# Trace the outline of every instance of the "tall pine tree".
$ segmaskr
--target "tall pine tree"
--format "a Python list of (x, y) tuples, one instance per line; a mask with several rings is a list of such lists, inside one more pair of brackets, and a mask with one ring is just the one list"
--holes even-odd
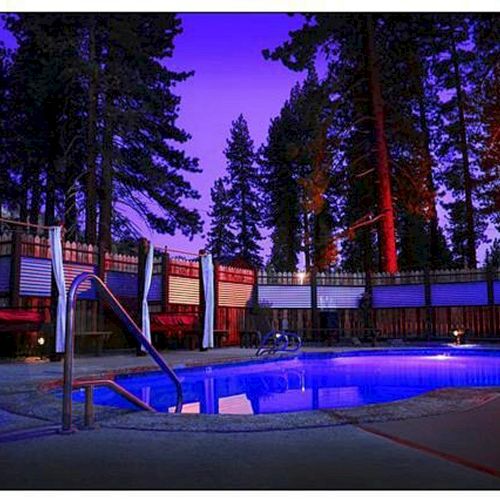
[[(370, 152), (374, 160), (374, 172), (376, 179), (377, 212), (382, 216), (378, 225), (378, 237), (380, 268), (385, 271), (397, 272), (396, 241), (391, 172), (388, 151), (386, 125), (380, 61), (380, 47), (378, 33), (381, 29), (380, 16), (343, 14), (334, 15), (322, 14), (307, 14), (305, 24), (301, 29), (291, 33), (291, 39), (272, 52), (264, 51), (266, 57), (282, 60), (290, 69), (301, 70), (314, 64), (317, 53), (320, 49), (327, 55), (329, 63), (329, 75), (336, 79), (338, 74), (342, 74), (345, 89), (352, 90), (356, 87), (365, 86), (366, 92), (361, 98), (366, 104), (370, 130)], [(354, 82), (351, 77), (352, 73), (357, 74), (362, 73), (361, 78)], [(354, 133), (356, 129), (353, 123), (344, 125)], [(347, 100), (344, 93), (345, 105), (350, 106), (356, 103)]]
[(449, 229), (454, 253), (457, 263), (473, 268), (477, 266), (477, 249), (479, 242), (483, 241), (486, 224), (483, 216), (477, 209), (477, 181), (479, 174), (479, 162), (476, 147), (476, 136), (475, 131), (480, 121), (477, 107), (473, 106), (473, 64), (475, 56), (474, 49), (471, 43), (471, 20), (469, 16), (453, 14), (437, 15), (437, 31), (436, 42), (441, 49), (439, 60), (432, 66), (443, 96), (440, 106), (442, 121), (442, 131), (438, 154), (440, 160), (444, 167), (444, 183), (453, 196), (453, 200), (448, 203), (450, 225)]
[(261, 248), (259, 243), (262, 239), (259, 228), (262, 223), (261, 213), (262, 209), (259, 193), (260, 182), (258, 169), (255, 163), (254, 145), (250, 135), (246, 120), (241, 114), (232, 124), (229, 137), (224, 153), (227, 159), (227, 166), (229, 197), (229, 204), (232, 214), (232, 223), (236, 240), (236, 254), (244, 261), (253, 266), (262, 266), (262, 260), (260, 253)]
[(310, 71), (308, 76), (302, 85), (298, 84), (293, 88), (290, 97), (283, 106), (279, 116), (272, 121), (266, 144), (261, 148), (259, 160), (261, 164), (265, 205), (266, 225), (271, 231), (272, 250), (269, 264), (277, 271), (296, 271), (300, 252), (304, 253), (306, 268), (309, 269), (313, 263), (321, 270), (328, 268), (331, 262), (330, 255), (333, 245), (331, 238), (334, 221), (332, 211), (335, 195), (335, 186), (333, 182), (331, 140), (328, 136), (328, 126), (325, 119), (325, 111), (329, 103), (327, 90), (320, 83), (314, 71)]
[(11, 181), (19, 191), (16, 197), (21, 219), (35, 221), (42, 211), (45, 223), (51, 224), (56, 220), (64, 221), (69, 236), (75, 236), (80, 227), (85, 226), (85, 237), (92, 243), (97, 243), (109, 250), (113, 239), (137, 234), (129, 215), (134, 210), (153, 230), (170, 235), (179, 230), (189, 237), (202, 229), (198, 211), (184, 207), (184, 201), (200, 197), (183, 175), (200, 171), (197, 160), (187, 156), (180, 147), (190, 136), (177, 126), (180, 99), (173, 91), (175, 85), (189, 77), (191, 73), (170, 71), (167, 60), (173, 55), (175, 37), (181, 32), (180, 19), (174, 14), (19, 14), (6, 16), (6, 24), (16, 38), (18, 48), (14, 52), (7, 80), (7, 115), (10, 126), (4, 138), (7, 153), (5, 160), (12, 172)]
[(480, 160), (480, 167), (479, 190), (481, 194), (481, 211), (488, 216), (496, 228), (500, 233), (500, 20), (499, 16), (485, 15), (479, 15), (474, 17), (473, 32), (473, 39), (476, 53), (478, 56), (475, 62), (473, 75), (476, 91), (476, 102), (481, 117), (479, 154)]
[(215, 181), (214, 185), (211, 189), (211, 198), (212, 202), (209, 213), (211, 220), (210, 229), (207, 236), (208, 237), (207, 248), (215, 259), (230, 259), (235, 257), (237, 245), (236, 240), (231, 227), (233, 216), (230, 204), (230, 195), (224, 183), (224, 178), (220, 178)]

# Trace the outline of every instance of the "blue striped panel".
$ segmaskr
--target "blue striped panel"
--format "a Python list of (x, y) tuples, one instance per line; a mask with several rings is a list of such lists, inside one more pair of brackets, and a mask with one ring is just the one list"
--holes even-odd
[(38, 258), (22, 257), (21, 262), (20, 291), (20, 295), (25, 296), (50, 297), (51, 293), (51, 279), (52, 275), (51, 264), (51, 260)]
[(148, 296), (148, 300), (151, 301), (161, 301), (162, 297), (162, 276), (160, 275), (153, 275), (152, 278), (151, 285)]
[(470, 283), (442, 284), (433, 284), (431, 289), (432, 299), (432, 305), (437, 306), (464, 306), (487, 305), (487, 286), (486, 282), (472, 282)]
[[(65, 279), (66, 289), (68, 291), (73, 281), (76, 277), (84, 272), (88, 272), (95, 273), (97, 268), (91, 264), (64, 263), (64, 275)], [(78, 294), (77, 295), (79, 299), (83, 299), (92, 300), (96, 298), (96, 294), (94, 285), (91, 281), (87, 281), (80, 285)]]
[(302, 286), (284, 285), (280, 286), (266, 285), (260, 285), (258, 288), (258, 300), (260, 305), (275, 308), (311, 308), (311, 290), (309, 286)]
[(106, 284), (109, 286), (113, 293), (119, 297), (129, 297), (136, 298), (138, 295), (138, 279), (137, 274), (113, 271), (112, 271), (106, 273)]
[(425, 306), (425, 294), (424, 285), (412, 284), (406, 285), (396, 285), (374, 286), (372, 299), (374, 308), (387, 308), (410, 307), (421, 307)]
[[(50, 297), (51, 293), (52, 265), (50, 259), (23, 257), (21, 259), (21, 272), (20, 295), (25, 296)], [(64, 263), (64, 269), (66, 290), (68, 290), (74, 278), (83, 272), (95, 272), (95, 267), (91, 265), (67, 263)], [(78, 294), (78, 298), (83, 299), (95, 299), (95, 291), (92, 283), (88, 282), (82, 285)]]
[(500, 281), (497, 280), (493, 282), (493, 291), (494, 303), (496, 304), (500, 304)]
[(2, 256), (0, 259), (0, 292), (8, 292), (10, 288), (10, 268), (11, 256)]
[(317, 300), (318, 304), (318, 308), (338, 308), (342, 309), (358, 308), (359, 300), (365, 289), (364, 287), (344, 286), (319, 286), (317, 290), (318, 296)]

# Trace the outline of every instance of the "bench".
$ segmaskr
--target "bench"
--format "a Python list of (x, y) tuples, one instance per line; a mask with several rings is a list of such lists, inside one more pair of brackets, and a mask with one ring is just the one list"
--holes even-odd
[(224, 343), (228, 340), (229, 336), (229, 332), (226, 330), (214, 330), (214, 346), (218, 348), (223, 347)]
[(151, 331), (155, 340), (154, 343), (159, 345), (159, 347), (169, 347), (169, 343), (175, 344), (175, 347), (183, 346), (184, 348), (193, 350), (199, 347), (200, 341), (200, 337), (199, 318), (197, 314), (181, 313), (157, 313), (151, 315)]

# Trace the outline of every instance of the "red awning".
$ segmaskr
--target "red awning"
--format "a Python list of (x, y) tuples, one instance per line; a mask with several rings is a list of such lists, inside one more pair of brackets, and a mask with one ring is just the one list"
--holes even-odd
[(28, 310), (18, 309), (0, 309), (0, 324), (11, 324), (34, 323), (40, 323), (44, 322), (44, 314), (41, 312)]
[(151, 323), (152, 329), (157, 331), (164, 329), (178, 329), (195, 328), (198, 324), (198, 315), (168, 314), (151, 314)]

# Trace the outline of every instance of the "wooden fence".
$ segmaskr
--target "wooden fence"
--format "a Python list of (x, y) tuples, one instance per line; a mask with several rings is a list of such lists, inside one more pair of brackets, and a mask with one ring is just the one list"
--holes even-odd
[[(215, 288), (216, 302), (215, 329), (229, 331), (228, 345), (238, 345), (241, 330), (257, 330), (258, 314), (267, 315), (272, 326), (279, 328), (286, 322), (289, 329), (304, 331), (313, 327), (314, 320), (322, 327), (333, 325), (347, 332), (362, 328), (366, 321), (366, 312), (359, 308), (361, 300), (368, 301), (372, 324), (385, 337), (417, 337), (448, 336), (452, 328), (463, 327), (479, 338), (500, 337), (500, 270), (474, 269), (420, 271), (391, 274), (371, 274), (331, 272), (312, 276), (306, 273), (276, 273), (231, 267), (215, 263)], [(0, 308), (53, 309), (57, 295), (51, 273), (49, 243), (47, 239), (23, 233), (0, 234)], [(144, 241), (139, 246), (135, 255), (103, 252), (96, 246), (64, 241), (63, 247), (66, 284), (68, 288), (75, 276), (84, 271), (91, 271), (102, 277), (133, 316), (139, 318), (139, 301), (142, 291), (145, 252)], [(151, 313), (194, 313), (200, 316), (204, 308), (199, 258), (182, 257), (167, 249), (155, 250), (152, 285), (148, 297)], [(121, 328), (100, 304), (94, 287), (90, 284), (80, 292), (77, 313), (77, 331), (109, 330), (119, 332)], [(131, 340), (116, 335), (110, 346), (121, 347)]]

